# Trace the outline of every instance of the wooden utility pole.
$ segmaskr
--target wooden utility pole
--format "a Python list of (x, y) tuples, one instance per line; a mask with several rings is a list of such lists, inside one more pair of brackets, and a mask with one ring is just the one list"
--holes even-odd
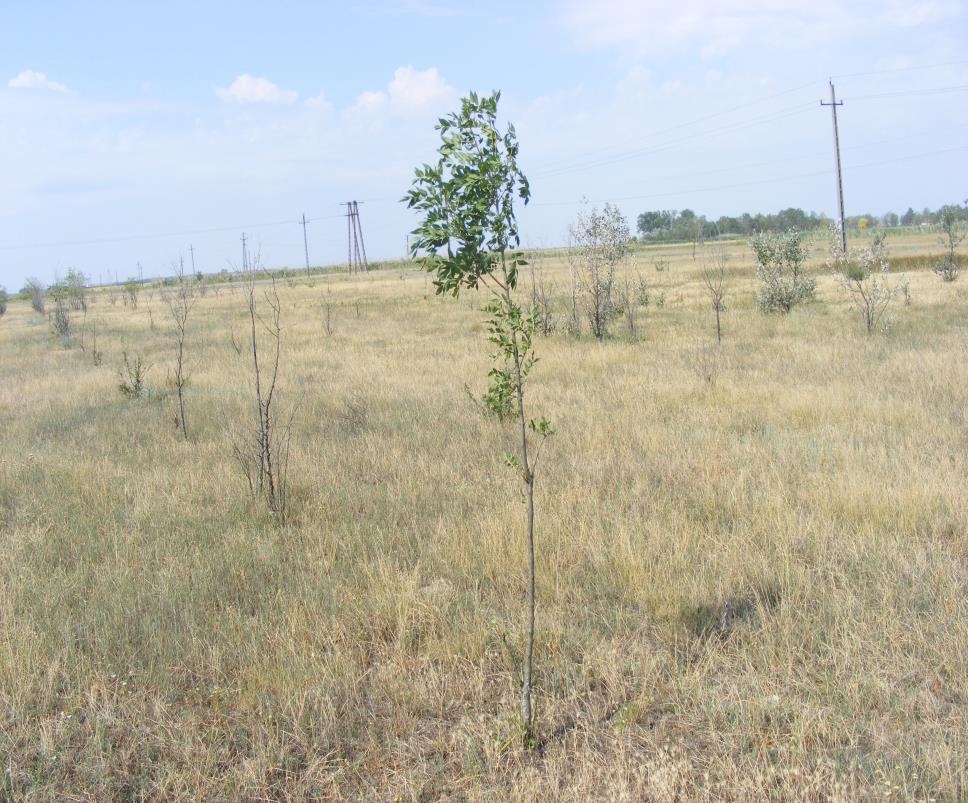
[(843, 101), (836, 101), (834, 84), (830, 80), (830, 102), (820, 101), (821, 106), (830, 106), (832, 111), (833, 130), (838, 204), (840, 244), (842, 253), (846, 254), (847, 250), (846, 243), (846, 234), (841, 165), (837, 117), (837, 107), (843, 105)]
[(192, 270), (193, 275), (197, 273), (195, 262), (193, 245), (191, 243), (189, 249), (190, 250)]
[(304, 238), (305, 263), (307, 276), (310, 276), (310, 267), (308, 251), (307, 222), (308, 222), (304, 213), (303, 214), (300, 222), (303, 228)]
[(246, 236), (244, 231), (241, 238), (242, 248), (242, 266), (243, 272), (248, 272), (248, 260), (246, 242)]

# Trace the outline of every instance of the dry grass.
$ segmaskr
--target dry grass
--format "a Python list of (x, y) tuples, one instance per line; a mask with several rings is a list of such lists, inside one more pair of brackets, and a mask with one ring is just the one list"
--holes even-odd
[[(244, 304), (238, 292), (205, 295), (192, 314), (188, 343), (190, 442), (178, 438), (165, 376), (173, 361), (156, 294), (154, 332), (145, 309), (95, 303), (102, 366), (59, 344), (25, 302), (13, 303), (0, 325), (0, 549), (0, 797), (39, 799), (697, 799), (702, 800), (957, 799), (965, 795), (968, 717), (968, 281), (946, 286), (924, 270), (910, 273), (912, 304), (896, 308), (891, 332), (869, 337), (832, 280), (821, 275), (817, 300), (780, 319), (756, 312), (749, 258), (734, 259), (714, 383), (696, 376), (696, 349), (714, 339), (712, 312), (688, 247), (665, 246), (669, 269), (656, 273), (650, 255), (639, 255), (638, 269), (667, 300), (642, 312), (639, 342), (541, 339), (531, 409), (552, 418), (559, 433), (546, 449), (537, 489), (539, 567), (537, 677), (540, 750), (521, 750), (513, 720), (523, 604), (523, 505), (500, 458), (514, 433), (476, 413), (462, 384), (483, 390), (487, 365), (478, 301), (436, 299), (425, 276), (400, 271), (282, 285), (285, 400), (300, 403), (292, 461), (292, 515), (281, 524), (250, 501), (232, 456), (232, 435), (245, 414), (247, 373), (230, 340), (243, 332)], [(122, 349), (153, 362), (148, 400), (126, 401), (116, 389)], [(562, 297), (568, 282), (562, 264), (544, 261)], [(911, 253), (934, 244), (911, 239), (900, 244)], [(325, 303), (332, 304), (332, 336), (324, 332)]]

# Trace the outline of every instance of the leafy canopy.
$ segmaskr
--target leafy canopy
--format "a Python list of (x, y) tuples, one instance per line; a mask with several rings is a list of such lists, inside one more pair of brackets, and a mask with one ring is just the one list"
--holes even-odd
[[(440, 119), (436, 127), (441, 137), (438, 163), (416, 168), (414, 184), (403, 199), (409, 207), (422, 213), (422, 222), (412, 233), (411, 253), (434, 278), (437, 293), (458, 295), (462, 288), (474, 289), (491, 279), (501, 287), (516, 287), (518, 266), (525, 264), (520, 252), (506, 254), (508, 250), (520, 246), (520, 240), (514, 209), (515, 196), (527, 203), (530, 198), (529, 182), (516, 164), (519, 148), (513, 124), (502, 134), (497, 127), (497, 108), (500, 92), (481, 97), (474, 93), (462, 98), (460, 110)], [(499, 263), (502, 268), (503, 280), (493, 277)]]

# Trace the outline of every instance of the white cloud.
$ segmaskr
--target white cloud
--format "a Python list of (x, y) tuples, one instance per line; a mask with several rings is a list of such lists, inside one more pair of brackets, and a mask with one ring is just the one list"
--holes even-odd
[(411, 65), (397, 68), (385, 91), (364, 91), (357, 98), (350, 112), (355, 115), (373, 115), (389, 111), (395, 115), (408, 116), (420, 114), (449, 102), (456, 97), (457, 91), (440, 74), (436, 68), (417, 70)]
[(568, 0), (564, 16), (565, 25), (582, 45), (589, 47), (624, 45), (642, 54), (669, 53), (690, 45), (697, 47), (705, 57), (747, 46), (778, 48), (810, 46), (838, 35), (857, 34), (877, 29), (906, 28), (948, 20), (962, 15), (963, 9), (956, 0), (817, 0), (808, 4), (798, 0), (680, 0), (676, 3), (636, 0)]
[(307, 98), (304, 102), (307, 107), (323, 111), (328, 111), (333, 108), (333, 104), (326, 96), (325, 92), (321, 91), (318, 95)]
[(284, 90), (267, 79), (245, 73), (236, 77), (228, 87), (216, 89), (216, 93), (221, 99), (244, 103), (294, 103), (298, 97), (298, 92), (291, 90)]
[(43, 72), (36, 71), (27, 69), (23, 71), (13, 78), (8, 81), (8, 86), (12, 88), (33, 89), (42, 89), (64, 94), (66, 94), (70, 91), (67, 86), (61, 83), (50, 80)]
[(456, 91), (438, 72), (436, 68), (419, 71), (409, 65), (395, 70), (393, 79), (387, 87), (391, 106), (394, 111), (403, 114), (417, 113), (434, 106), (443, 100), (449, 100), (456, 95)]

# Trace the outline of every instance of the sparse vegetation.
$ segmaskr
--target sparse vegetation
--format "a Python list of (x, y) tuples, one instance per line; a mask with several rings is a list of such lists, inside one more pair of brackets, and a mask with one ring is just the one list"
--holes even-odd
[[(817, 245), (803, 267), (817, 278), (816, 303), (796, 308), (796, 319), (758, 314), (757, 280), (746, 242), (728, 242), (728, 311), (720, 348), (713, 343), (709, 298), (690, 245), (645, 248), (639, 260), (652, 280), (645, 345), (617, 337), (598, 343), (557, 334), (535, 341), (541, 355), (524, 402), (557, 422), (553, 459), (543, 462), (535, 492), (537, 557), (534, 698), (538, 749), (524, 750), (516, 729), (525, 599), (523, 483), (497, 473), (498, 453), (517, 448), (517, 429), (472, 414), (460, 387), (489, 368), (477, 304), (429, 299), (424, 276), (372, 273), (277, 288), (283, 312), (282, 400), (301, 399), (293, 430), (291, 512), (284, 521), (241, 495), (231, 421), (256, 422), (244, 296), (228, 291), (198, 299), (191, 318), (191, 448), (170, 435), (170, 417), (119, 396), (116, 371), (93, 369), (87, 355), (63, 351), (25, 300), (13, 299), (0, 327), (0, 405), (4, 420), (0, 494), (0, 799), (283, 799), (922, 800), (957, 801), (965, 788), (968, 610), (965, 587), (968, 450), (964, 449), (968, 295), (934, 275), (936, 231), (891, 239), (891, 273), (904, 269), (913, 296), (886, 337), (869, 338)], [(157, 366), (172, 363), (169, 326), (150, 330), (144, 309), (102, 303), (97, 289), (97, 343), (108, 366), (141, 355), (154, 398)], [(568, 313), (570, 264), (557, 254), (541, 263), (555, 309)], [(341, 310), (336, 341), (321, 336), (320, 305), (325, 298)], [(705, 351), (718, 360), (713, 384), (697, 373), (699, 326)], [(261, 275), (254, 286), (261, 316), (271, 319)], [(515, 298), (526, 305), (531, 293), (526, 267)], [(617, 272), (618, 287), (636, 281), (632, 266)], [(261, 327), (260, 365), (273, 345)], [(668, 270), (652, 272), (660, 250)]]
[(0, 284), (0, 318), (5, 314), (7, 310), (8, 300), (8, 295), (6, 289)]

